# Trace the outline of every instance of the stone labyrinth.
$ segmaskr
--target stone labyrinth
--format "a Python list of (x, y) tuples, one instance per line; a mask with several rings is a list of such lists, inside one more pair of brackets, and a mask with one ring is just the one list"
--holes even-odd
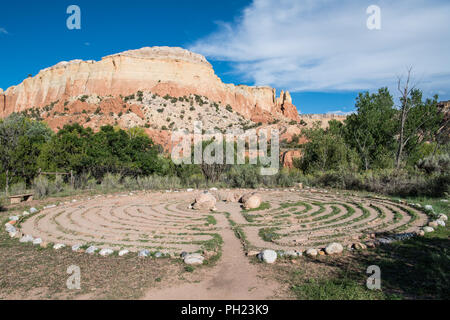
[(333, 241), (346, 245), (369, 239), (375, 235), (379, 237), (400, 237), (419, 230), (422, 226), (426, 225), (428, 218), (426, 214), (407, 205), (381, 199), (339, 195), (326, 192), (291, 192), (287, 194), (281, 193), (270, 193), (266, 198), (272, 208), (262, 211), (243, 212), (245, 221), (241, 226), (249, 241), (249, 246), (260, 249), (265, 248), (277, 250), (306, 250), (310, 248), (322, 248)]
[(231, 225), (215, 224), (217, 216), (225, 214), (244, 233), (248, 248), (255, 249), (293, 250), (301, 251), (311, 248), (321, 248), (332, 242), (339, 242), (344, 245), (352, 243), (359, 239), (370, 239), (371, 234), (396, 234), (416, 231), (426, 224), (428, 219), (424, 213), (404, 204), (376, 198), (365, 198), (320, 192), (298, 191), (259, 191), (262, 201), (270, 203), (270, 208), (247, 212), (243, 211), (238, 203), (218, 203), (216, 213), (196, 211), (187, 208), (195, 196), (195, 192), (163, 193), (145, 193), (137, 195), (125, 195), (103, 196), (88, 200), (62, 204), (53, 208), (46, 209), (30, 217), (23, 222), (21, 228), (22, 232), (49, 243), (60, 243), (68, 245), (81, 244), (116, 250), (126, 249), (133, 252), (144, 249), (177, 255), (182, 251), (193, 252), (207, 249), (208, 245), (223, 228), (230, 228)]
[(195, 252), (201, 249), (208, 241), (213, 239), (214, 228), (207, 226), (208, 213), (194, 212), (187, 209), (189, 201), (181, 201), (173, 193), (170, 197), (164, 194), (146, 194), (139, 196), (116, 196), (105, 198), (99, 198), (62, 205), (42, 211), (38, 214), (28, 219), (23, 223), (22, 232), (40, 238), (44, 241), (51, 243), (91, 245), (101, 248), (107, 248), (115, 250), (126, 249), (130, 251), (145, 249), (155, 252), (178, 254), (182, 251)]

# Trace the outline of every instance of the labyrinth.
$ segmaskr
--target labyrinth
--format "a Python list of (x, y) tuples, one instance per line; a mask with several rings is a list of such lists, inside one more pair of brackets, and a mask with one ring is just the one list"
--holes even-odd
[(207, 249), (227, 225), (216, 224), (216, 216), (226, 214), (233, 223), (244, 234), (248, 247), (255, 249), (293, 250), (305, 250), (311, 248), (320, 248), (331, 242), (339, 242), (345, 245), (360, 239), (368, 239), (371, 234), (385, 234), (389, 235), (414, 232), (427, 223), (427, 216), (422, 212), (403, 204), (383, 199), (342, 195), (323, 192), (298, 191), (264, 191), (258, 192), (264, 202), (270, 203), (270, 207), (263, 210), (244, 211), (238, 203), (218, 203), (216, 213), (196, 211), (187, 208), (196, 195), (192, 192), (166, 193), (145, 193), (138, 195), (125, 195), (103, 196), (83, 201), (65, 203), (55, 207), (46, 209), (22, 222), (21, 231), (25, 234), (40, 238), (48, 243), (77, 244), (117, 250), (127, 249), (133, 253), (143, 249), (176, 255), (183, 251), (196, 252)]
[(206, 248), (209, 242), (214, 240), (215, 228), (208, 221), (209, 213), (195, 212), (188, 210), (189, 201), (183, 201), (173, 194), (169, 195), (158, 193), (160, 194), (146, 194), (138, 196), (125, 196), (103, 197), (81, 202), (66, 204), (42, 211), (24, 222), (22, 228), (22, 233), (38, 237), (49, 243), (60, 243), (68, 245), (81, 244), (116, 250), (126, 249), (132, 252), (145, 249), (154, 252), (158, 251), (169, 254), (178, 254), (182, 251), (195, 252)]
[(414, 232), (418, 230), (427, 223), (428, 218), (424, 213), (406, 205), (378, 198), (365, 198), (353, 196), (345, 196), (323, 192), (306, 192), (296, 193), (290, 192), (286, 195), (282, 193), (270, 193), (265, 199), (271, 204), (271, 208), (261, 211), (241, 212), (245, 220), (240, 225), (251, 247), (260, 249), (267, 248), (278, 250), (296, 249), (303, 250), (310, 248), (321, 248), (332, 242), (338, 242), (344, 244), (350, 244), (362, 239), (369, 239), (372, 234), (379, 236), (397, 236)]

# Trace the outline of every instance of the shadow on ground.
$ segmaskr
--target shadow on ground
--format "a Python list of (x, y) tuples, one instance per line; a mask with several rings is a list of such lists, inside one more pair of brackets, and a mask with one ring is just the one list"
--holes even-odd
[(382, 292), (387, 296), (384, 298), (429, 299), (450, 299), (450, 249), (449, 228), (441, 228), (431, 236), (422, 237), (388, 245), (383, 245), (372, 251), (367, 251), (360, 254), (352, 254), (344, 259), (326, 259), (318, 263), (336, 267), (343, 271), (342, 277), (346, 279), (360, 282), (370, 276), (361, 272), (371, 265), (378, 265), (381, 270), (381, 282)]

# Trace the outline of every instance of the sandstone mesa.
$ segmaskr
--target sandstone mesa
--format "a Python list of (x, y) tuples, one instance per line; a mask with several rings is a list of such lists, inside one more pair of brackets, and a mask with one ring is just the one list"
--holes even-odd
[(215, 73), (211, 65), (203, 56), (181, 48), (159, 47), (148, 47), (140, 49), (127, 51), (107, 56), (98, 61), (73, 60), (68, 62), (61, 62), (52, 67), (40, 71), (36, 76), (25, 79), (21, 84), (8, 88), (5, 92), (0, 91), (0, 117), (5, 117), (14, 112), (20, 112), (32, 108), (40, 108), (55, 102), (63, 103), (73, 97), (84, 95), (110, 96), (115, 97), (130, 95), (139, 91), (149, 91), (162, 96), (167, 95), (178, 97), (194, 94), (207, 97), (211, 101), (219, 102), (223, 105), (230, 105), (232, 109), (248, 119), (265, 123), (280, 117), (298, 121), (299, 117), (298, 111), (293, 104), (289, 92), (282, 92), (278, 98), (275, 89), (268, 87), (253, 87), (241, 85), (225, 84)]

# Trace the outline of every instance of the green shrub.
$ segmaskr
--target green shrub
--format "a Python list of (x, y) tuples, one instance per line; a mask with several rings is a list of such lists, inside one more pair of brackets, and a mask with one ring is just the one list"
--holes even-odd
[(50, 194), (50, 183), (48, 179), (44, 176), (40, 176), (36, 178), (35, 177), (33, 184), (34, 193), (34, 197), (38, 199), (43, 198), (48, 195)]
[(418, 161), (417, 166), (420, 169), (424, 171), (428, 174), (449, 172), (450, 170), (450, 155), (448, 154), (441, 154), (433, 156), (429, 156), (425, 158)]
[(14, 195), (23, 194), (24, 194), (27, 188), (26, 189), (26, 184), (23, 182), (19, 182), (10, 186), (10, 191), (9, 189), (10, 194)]
[(116, 174), (107, 173), (103, 178), (101, 184), (102, 189), (105, 190), (109, 190), (118, 189), (121, 187), (120, 180), (121, 180), (121, 176)]

